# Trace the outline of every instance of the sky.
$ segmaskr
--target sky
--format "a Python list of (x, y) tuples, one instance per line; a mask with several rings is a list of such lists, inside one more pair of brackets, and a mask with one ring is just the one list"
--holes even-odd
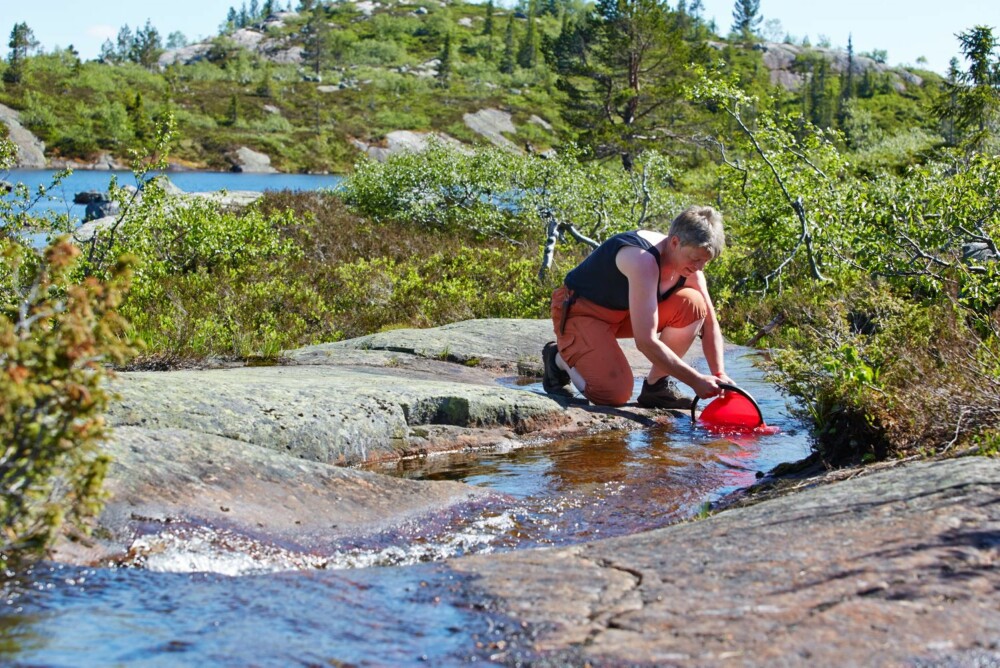
[[(919, 66), (944, 74), (951, 58), (960, 55), (955, 35), (976, 25), (990, 25), (1000, 34), (1000, 2), (994, 0), (830, 0), (760, 0), (760, 12), (765, 20), (776, 19), (781, 22), (782, 32), (800, 39), (806, 35), (814, 46), (825, 35), (834, 47), (845, 47), (850, 34), (856, 54), (884, 49), (889, 65), (916, 65), (922, 56), (927, 62)], [(134, 31), (150, 20), (164, 40), (171, 32), (180, 31), (191, 41), (216, 34), (230, 7), (240, 8), (244, 0), (171, 0), (167, 2), (138, 2), (131, 0), (0, 0), (0, 55), (6, 56), (10, 32), (15, 23), (26, 22), (45, 50), (73, 45), (85, 60), (96, 58), (105, 39), (113, 40), (121, 27), (127, 24)], [(705, 19), (714, 18), (720, 31), (727, 33), (732, 24), (733, 0), (703, 0)], [(498, 0), (497, 5), (508, 5), (516, 0)], [(280, 0), (278, 4), (285, 7), (289, 0)], [(676, 6), (676, 0), (668, 0), (671, 6)]]

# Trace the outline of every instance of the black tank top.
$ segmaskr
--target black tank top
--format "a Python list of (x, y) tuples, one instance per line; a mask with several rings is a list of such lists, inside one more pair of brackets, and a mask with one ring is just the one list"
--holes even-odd
[[(632, 246), (650, 252), (654, 257), (659, 268), (661, 259), (658, 249), (635, 231), (616, 234), (604, 242), (565, 277), (565, 285), (578, 295), (586, 298), (603, 307), (618, 310), (628, 310), (629, 304), (628, 278), (618, 269), (615, 261), (617, 254), (623, 247)], [(665, 292), (659, 295), (659, 301), (663, 301), (686, 283), (683, 276)]]

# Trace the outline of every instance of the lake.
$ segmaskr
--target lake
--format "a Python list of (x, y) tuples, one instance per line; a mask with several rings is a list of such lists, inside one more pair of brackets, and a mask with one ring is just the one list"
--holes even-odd
[[(192, 171), (182, 172), (160, 172), (169, 178), (172, 183), (187, 192), (200, 192), (224, 190), (267, 191), (296, 190), (301, 191), (335, 187), (344, 179), (340, 175), (272, 174)], [(39, 203), (35, 212), (67, 213), (71, 218), (83, 221), (86, 205), (73, 204), (74, 194), (85, 191), (106, 191), (113, 176), (117, 178), (118, 185), (137, 185), (134, 176), (130, 171), (79, 170), (72, 173), (48, 192), (48, 199)], [(24, 183), (34, 192), (39, 185), (50, 187), (56, 170), (12, 170), (6, 173), (0, 172), (0, 178), (13, 184)]]

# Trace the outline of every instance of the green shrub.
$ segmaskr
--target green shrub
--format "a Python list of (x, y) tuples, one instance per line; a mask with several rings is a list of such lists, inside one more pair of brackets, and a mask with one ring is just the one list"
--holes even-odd
[(8, 240), (0, 240), (3, 263), (0, 273), (0, 444), (0, 486), (5, 491), (0, 500), (0, 570), (44, 555), (66, 521), (85, 531), (84, 521), (100, 509), (102, 481), (108, 461), (98, 448), (109, 432), (102, 415), (109, 398), (104, 381), (106, 363), (120, 363), (132, 351), (119, 339), (124, 323), (117, 313), (120, 297), (128, 282), (128, 266), (119, 263), (110, 269), (107, 282), (90, 279), (78, 283), (71, 277), (79, 250), (63, 239), (48, 248), (41, 259), (31, 250)]
[(998, 339), (980, 337), (969, 327), (960, 309), (946, 304), (922, 304), (911, 301), (884, 283), (858, 282), (845, 291), (827, 290), (811, 298), (789, 295), (779, 301), (786, 320), (778, 339), (783, 345), (773, 356), (778, 384), (798, 399), (802, 413), (814, 423), (818, 450), (826, 461), (837, 464), (918, 452), (940, 452), (959, 444), (968, 445), (995, 426), (1000, 418), (1000, 370), (997, 365)]
[(218, 356), (243, 358), (253, 356), (274, 357), (283, 349), (315, 341), (324, 331), (324, 301), (304, 278), (291, 270), (302, 254), (295, 242), (283, 236), (283, 229), (299, 224), (287, 212), (264, 215), (255, 207), (233, 212), (207, 200), (196, 199), (180, 203), (168, 202), (153, 181), (144, 188), (143, 206), (128, 212), (112, 236), (95, 242), (109, 244), (105, 257), (115, 257), (124, 252), (135, 254), (137, 265), (133, 287), (120, 308), (132, 325), (132, 335), (146, 343), (146, 354), (194, 357)]
[(539, 252), (535, 246), (527, 244), (512, 246), (505, 239), (471, 239), (465, 234), (392, 223), (378, 223), (350, 211), (335, 193), (276, 193), (266, 196), (260, 207), (267, 216), (274, 211), (290, 210), (298, 224), (284, 229), (304, 253), (292, 271), (318, 290), (328, 307), (326, 329), (320, 336), (352, 337), (398, 326), (417, 327), (434, 326), (468, 318), (493, 317), (543, 317), (547, 312), (552, 283), (539, 283), (535, 277)]
[(421, 153), (405, 152), (390, 157), (386, 162), (362, 161), (340, 191), (346, 202), (359, 212), (378, 221), (390, 221), (488, 238), (545, 241), (544, 212), (549, 212), (559, 221), (570, 225), (597, 241), (613, 233), (645, 224), (652, 217), (678, 210), (678, 198), (670, 188), (674, 171), (664, 157), (652, 152), (646, 154), (634, 173), (598, 163), (580, 163), (571, 146), (555, 158), (519, 154), (489, 146), (470, 151), (437, 142)]
[(349, 337), (383, 329), (402, 327), (431, 327), (472, 318), (495, 318), (544, 317), (548, 310), (548, 296), (552, 289), (535, 281), (536, 265), (532, 259), (511, 260), (501, 250), (461, 248), (454, 252), (439, 252), (427, 257), (412, 256), (400, 261), (385, 258), (363, 259), (338, 266), (334, 272), (335, 296), (332, 301), (335, 317), (344, 336)]

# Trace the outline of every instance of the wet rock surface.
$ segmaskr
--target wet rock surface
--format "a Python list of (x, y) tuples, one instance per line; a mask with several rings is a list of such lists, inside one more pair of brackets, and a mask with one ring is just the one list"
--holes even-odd
[(965, 458), (949, 461), (916, 463), (812, 489), (752, 506), (725, 511), (704, 520), (572, 548), (464, 558), (450, 563), (460, 573), (476, 576), (475, 586), (515, 621), (536, 629), (531, 647), (495, 655), (497, 660), (534, 665), (982, 665), (1000, 662), (1000, 611), (995, 604), (1000, 581), (996, 567), (1000, 549), (1000, 460)]
[(266, 448), (183, 429), (149, 429), (122, 426), (105, 449), (113, 459), (105, 487), (111, 497), (101, 517), (97, 538), (80, 544), (62, 543), (59, 556), (62, 561), (89, 562), (124, 555), (136, 536), (181, 523), (219, 528), (296, 547), (300, 550), (320, 550), (347, 535), (375, 530), (445, 506), (485, 496), (485, 491), (458, 483), (409, 481), (290, 457)]
[(197, 523), (234, 530), (267, 541), (314, 545), (320, 533), (332, 542), (346, 530), (365, 532), (419, 513), (463, 502), (480, 494), (479, 489), (454, 483), (409, 481), (343, 467), (441, 451), (521, 447), (557, 437), (605, 429), (635, 429), (652, 424), (657, 416), (647, 411), (597, 409), (499, 385), (499, 376), (518, 372), (540, 374), (539, 350), (550, 335), (551, 323), (544, 320), (489, 321), (480, 319), (429, 330), (405, 330), (286, 352), (282, 365), (119, 373), (111, 385), (118, 397), (107, 413), (115, 435), (107, 450), (114, 460), (105, 485), (112, 492), (98, 524), (97, 539), (79, 544), (61, 542), (56, 558), (71, 563), (90, 563), (127, 550), (131, 537), (173, 522)]

